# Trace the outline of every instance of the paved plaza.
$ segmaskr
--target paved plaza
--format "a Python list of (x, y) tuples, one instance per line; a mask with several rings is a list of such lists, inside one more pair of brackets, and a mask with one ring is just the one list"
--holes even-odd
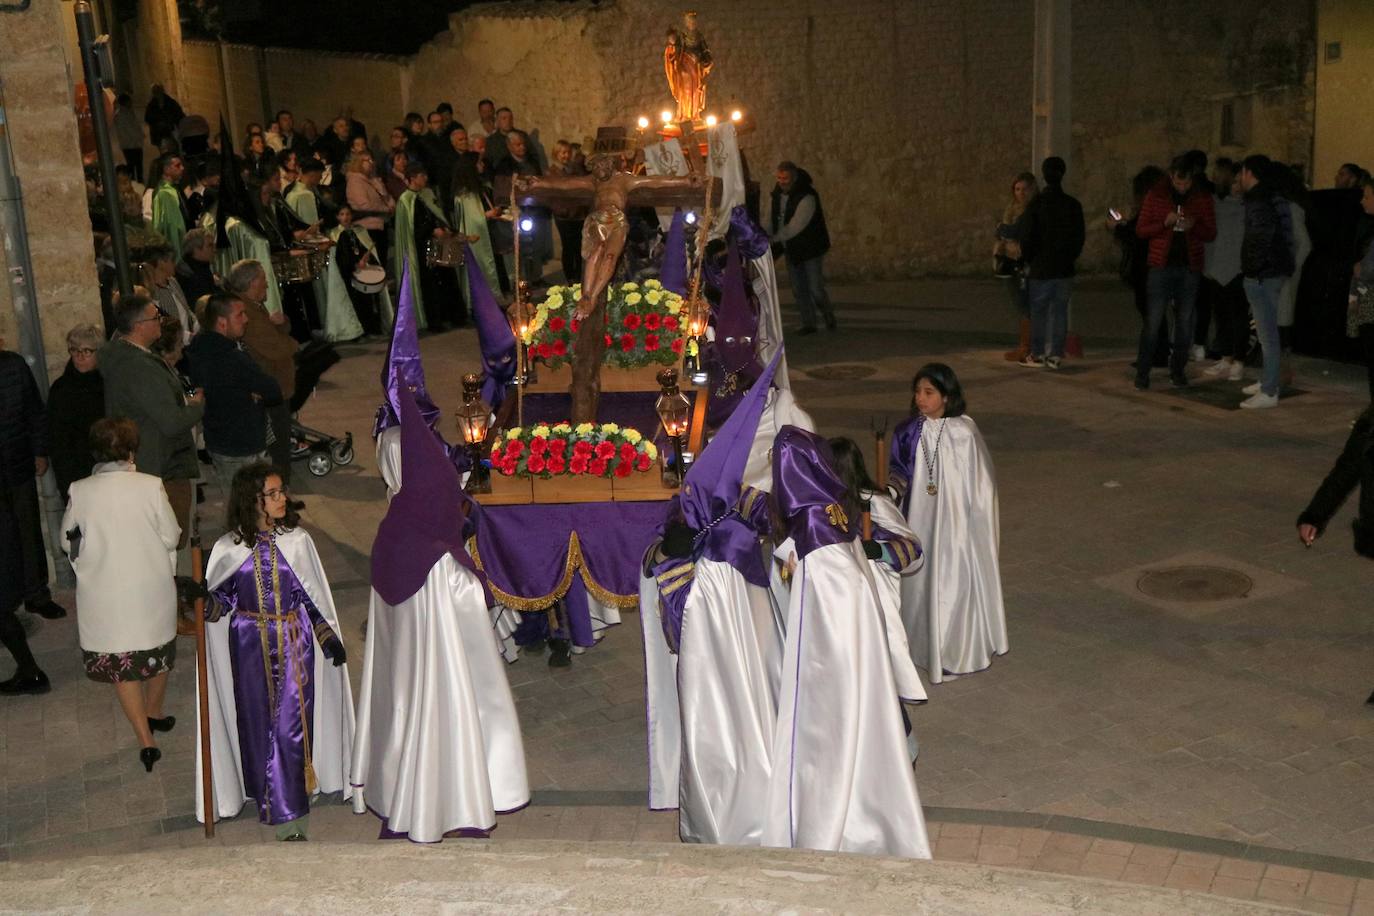
[[(871, 447), (872, 426), (904, 417), (910, 376), (921, 363), (938, 359), (954, 366), (996, 463), (1001, 505), (1003, 578), (1012, 651), (984, 673), (938, 685), (912, 717), (921, 745), (916, 778), (933, 823), (937, 858), (1024, 867), (1274, 900), (1317, 910), (1368, 912), (1364, 879), (1374, 879), (1374, 714), (1363, 704), (1374, 685), (1374, 566), (1352, 553), (1348, 506), (1312, 550), (1298, 544), (1293, 522), (1336, 455), (1367, 394), (1360, 368), (1299, 358), (1297, 394), (1272, 411), (1237, 411), (1239, 384), (1209, 382), (1185, 393), (1170, 391), (1161, 369), (1153, 391), (1138, 394), (1129, 384), (1136, 323), (1128, 292), (1113, 280), (1084, 280), (1075, 296), (1074, 319), (1088, 352), (1058, 372), (1025, 370), (1003, 360), (1011, 323), (1004, 290), (989, 280), (930, 280), (834, 287), (842, 330), (788, 343), (794, 389), (824, 433), (850, 435)], [(0, 859), (29, 860), (203, 843), (194, 817), (193, 643), (185, 639), (166, 708), (180, 720), (154, 773), (145, 775), (111, 689), (83, 678), (74, 620), (43, 621), (23, 615), (55, 688), (48, 697), (0, 702)], [(647, 775), (639, 620), (631, 613), (597, 645), (561, 671), (527, 655), (508, 668), (522, 723), (535, 804), (503, 822), (496, 839), (673, 840), (674, 817), (643, 811)], [(358, 438), (356, 463), (314, 480), (298, 464), (294, 483), (334, 588), (357, 681), (368, 595), (368, 552), (386, 505), (369, 438), (385, 345), (350, 346), (301, 416), (309, 425)], [(449, 417), (459, 404), (459, 377), (478, 366), (472, 331), (429, 337), (421, 343), (431, 392)], [(377, 821), (324, 804), (313, 819), (312, 840), (354, 842), (376, 837)], [(258, 842), (264, 831), (241, 819), (221, 825), (221, 843)], [(209, 542), (218, 531), (219, 496), (212, 484), (203, 510)]]

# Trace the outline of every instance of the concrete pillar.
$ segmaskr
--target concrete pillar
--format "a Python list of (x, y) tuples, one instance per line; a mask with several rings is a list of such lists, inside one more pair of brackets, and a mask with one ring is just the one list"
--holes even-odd
[[(37, 0), (24, 12), (0, 13), (0, 84), (3, 90), (6, 135), (14, 156), (14, 168), (20, 187), (33, 273), (33, 296), (40, 318), (50, 377), (66, 362), (65, 332), (80, 322), (103, 326), (81, 158), (73, 107), (73, 77), (80, 79), (80, 62), (66, 60), (66, 17), (73, 16), (73, 4), (50, 0)], [(18, 339), (9, 279), (15, 266), (8, 253), (0, 250), (0, 268), (6, 281), (0, 284), (0, 334), (6, 337), (10, 349), (17, 347)]]
[(1072, 167), (1071, 148), (1071, 106), (1072, 0), (1035, 0), (1033, 88), (1033, 108), (1031, 170), (1038, 174), (1040, 163), (1049, 156), (1058, 155)]
[[(179, 16), (176, 0), (139, 0), (137, 21), (139, 34), (139, 43), (144, 59), (144, 69), (150, 82), (161, 83), (167, 93), (180, 101), (184, 98), (188, 89), (185, 74), (185, 63)], [(139, 87), (146, 97), (148, 87)]]

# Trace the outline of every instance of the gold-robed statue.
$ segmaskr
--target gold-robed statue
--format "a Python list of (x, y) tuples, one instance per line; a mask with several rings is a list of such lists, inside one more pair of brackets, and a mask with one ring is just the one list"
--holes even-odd
[(669, 27), (664, 54), (665, 71), (670, 90), (677, 104), (676, 116), (679, 123), (686, 123), (702, 116), (705, 109), (706, 80), (712, 66), (712, 58), (704, 36), (698, 29), (696, 12), (690, 11), (684, 14), (682, 31)]

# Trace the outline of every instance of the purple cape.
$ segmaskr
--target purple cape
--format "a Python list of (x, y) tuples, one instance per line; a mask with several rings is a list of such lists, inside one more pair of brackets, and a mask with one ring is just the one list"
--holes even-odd
[(835, 470), (833, 454), (827, 441), (816, 434), (791, 425), (784, 425), (775, 437), (773, 449), (773, 493), (776, 505), (786, 527), (786, 534), (794, 539), (798, 558), (803, 558), (817, 548), (853, 540), (861, 534), (861, 518), (859, 508), (850, 502), (847, 489)]
[(664, 288), (680, 295), (687, 294), (687, 263), (684, 236), (685, 214), (678, 208), (674, 213), (666, 239), (663, 259), (659, 278)]
[(377, 533), (371, 552), (371, 583), (374, 590), (392, 607), (403, 603), (421, 589), (434, 566), (446, 552), (480, 579), (489, 604), (492, 600), (485, 581), (465, 549), (464, 529), (469, 515), (475, 512), (475, 504), (462, 488), (457, 471), (422, 416), (412, 395), (401, 399), (401, 445), (402, 487), (392, 500)]

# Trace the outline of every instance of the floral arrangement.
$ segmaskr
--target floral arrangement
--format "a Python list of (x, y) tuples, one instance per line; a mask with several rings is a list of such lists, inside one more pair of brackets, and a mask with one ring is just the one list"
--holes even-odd
[[(685, 301), (679, 294), (666, 290), (657, 279), (649, 279), (642, 284), (631, 282), (610, 285), (607, 292), (606, 354), (604, 364), (618, 368), (633, 369), (655, 364), (671, 365), (678, 361), (688, 341), (683, 333)], [(581, 284), (554, 286), (538, 306), (522, 337), (531, 357), (537, 357), (552, 369), (571, 362), (574, 340), (580, 325), (571, 304), (581, 300)]]
[(524, 475), (549, 478), (557, 475), (624, 478), (636, 471), (649, 471), (658, 456), (657, 446), (636, 430), (611, 423), (602, 424), (561, 422), (511, 428), (494, 443), (490, 455), (491, 469), (504, 476)]

